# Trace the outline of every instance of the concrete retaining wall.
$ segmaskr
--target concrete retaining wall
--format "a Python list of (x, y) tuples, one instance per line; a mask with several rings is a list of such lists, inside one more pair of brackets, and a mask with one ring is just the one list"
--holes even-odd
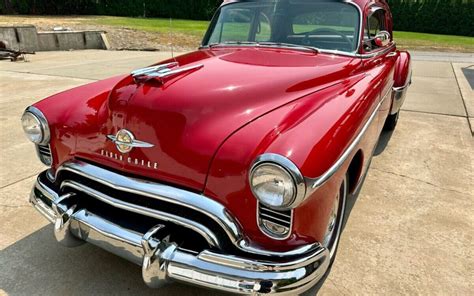
[(14, 50), (35, 51), (39, 51), (38, 46), (38, 40), (36, 27), (30, 26), (0, 27), (0, 39), (8, 42), (10, 48)]
[(92, 49), (108, 49), (109, 45), (104, 31), (65, 31), (37, 32), (36, 27), (32, 26), (18, 26), (14, 27), (0, 27), (0, 40), (4, 40), (8, 42), (10, 48), (15, 50), (36, 51), (52, 51), (69, 50)]
[(83, 49), (107, 49), (104, 39), (103, 32), (99, 31), (95, 31), (77, 32), (73, 31), (69, 32), (68, 31), (64, 32), (39, 32), (37, 36), (38, 40), (39, 51), (56, 51), (60, 50)]

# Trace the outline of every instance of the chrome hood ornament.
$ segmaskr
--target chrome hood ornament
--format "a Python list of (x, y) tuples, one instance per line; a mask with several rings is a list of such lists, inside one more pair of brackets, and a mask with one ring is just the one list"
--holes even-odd
[(154, 145), (146, 142), (136, 140), (133, 134), (129, 131), (125, 129), (122, 129), (118, 131), (116, 135), (108, 135), (107, 138), (113, 142), (116, 146), (119, 152), (124, 153), (122, 154), (128, 153), (134, 148), (149, 148), (154, 147)]
[(202, 68), (204, 65), (200, 64), (187, 67), (181, 67), (177, 62), (175, 62), (164, 64), (148, 67), (136, 70), (130, 73), (136, 84), (147, 81), (151, 79), (156, 79), (164, 83), (164, 79), (173, 76), (177, 75)]

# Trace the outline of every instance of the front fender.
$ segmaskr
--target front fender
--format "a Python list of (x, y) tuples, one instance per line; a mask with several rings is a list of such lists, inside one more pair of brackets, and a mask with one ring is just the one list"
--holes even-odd
[(250, 189), (248, 175), (252, 163), (260, 154), (273, 153), (284, 156), (294, 163), (305, 177), (316, 178), (329, 169), (349, 145), (371, 113), (377, 97), (373, 89), (367, 86), (371, 84), (373, 78), (367, 75), (361, 74), (281, 107), (255, 120), (242, 128), (229, 137), (218, 150), (210, 166), (204, 194), (219, 201), (236, 217), (249, 241), (253, 246), (275, 251), (287, 251), (299, 246), (321, 240), (324, 235), (335, 195), (346, 173), (350, 160), (322, 186), (308, 197), (303, 204), (294, 210), (293, 231), (286, 240), (275, 240), (268, 237), (259, 229), (256, 217), (257, 213), (257, 202)]
[(55, 169), (62, 163), (72, 158), (76, 145), (76, 133), (97, 133), (103, 122), (99, 115), (103, 110), (110, 92), (115, 85), (126, 76), (118, 76), (77, 87), (57, 94), (56, 94), (34, 104), (35, 107), (42, 111), (48, 121), (51, 132), (51, 139), (50, 143), (53, 159), (52, 168)]
[(392, 103), (391, 110), (390, 114), (393, 115), (398, 113), (403, 105), (408, 87), (411, 85), (412, 77), (412, 70), (411, 57), (408, 51), (399, 51), (398, 54), (397, 63), (396, 61), (394, 76), (394, 83), (392, 95)]

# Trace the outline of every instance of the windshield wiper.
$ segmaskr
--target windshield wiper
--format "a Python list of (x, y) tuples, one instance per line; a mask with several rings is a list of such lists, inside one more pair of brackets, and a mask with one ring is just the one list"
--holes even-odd
[(311, 51), (315, 53), (319, 53), (319, 49), (314, 47), (302, 45), (293, 44), (289, 43), (275, 42), (265, 42), (243, 41), (225, 41), (227, 42), (217, 43), (212, 43), (207, 46), (210, 48), (221, 46), (243, 45), (248, 45), (268, 47), (276, 47), (289, 48), (302, 50)]
[(210, 48), (220, 46), (243, 45), (258, 45), (258, 42), (246, 41), (224, 41), (226, 42), (218, 43), (212, 43), (207, 46)]
[(303, 50), (311, 51), (315, 53), (319, 53), (319, 49), (315, 47), (302, 45), (293, 44), (289, 43), (275, 42), (260, 42), (257, 44), (263, 46), (276, 47), (291, 48)]

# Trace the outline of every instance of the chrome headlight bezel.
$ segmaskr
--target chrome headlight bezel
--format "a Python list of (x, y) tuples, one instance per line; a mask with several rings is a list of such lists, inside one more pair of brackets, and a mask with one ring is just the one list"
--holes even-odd
[[(50, 138), (50, 130), (48, 122), (46, 118), (42, 112), (36, 107), (30, 106), (25, 111), (22, 116), (22, 126), (26, 136), (29, 140), (35, 144), (40, 145), (45, 145), (49, 144)], [(25, 123), (28, 117), (35, 121), (38, 125), (40, 136), (36, 139), (31, 137), (28, 132), (26, 128)]]
[[(296, 165), (287, 158), (279, 154), (267, 153), (259, 156), (253, 163), (249, 172), (249, 185), (253, 194), (257, 200), (266, 206), (278, 210), (289, 210), (297, 207), (302, 203), (305, 198), (306, 192), (306, 186), (305, 179)], [(280, 179), (289, 179), (285, 176), (290, 176), (294, 192), (291, 198), (287, 198), (287, 202), (277, 206), (267, 202), (256, 192), (253, 181), (255, 176), (255, 172), (265, 166), (271, 167), (275, 170), (281, 172)]]

